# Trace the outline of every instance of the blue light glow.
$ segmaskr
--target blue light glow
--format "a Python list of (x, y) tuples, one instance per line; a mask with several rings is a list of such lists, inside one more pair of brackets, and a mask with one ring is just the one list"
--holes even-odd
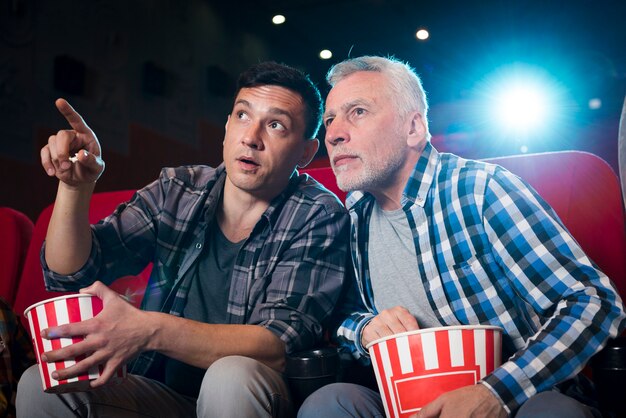
[(565, 103), (563, 87), (542, 69), (518, 64), (501, 68), (491, 75), (485, 78), (480, 87), (480, 94), (483, 98), (485, 117), (492, 130), (500, 136), (511, 138), (538, 138), (553, 134), (558, 129), (563, 117)]

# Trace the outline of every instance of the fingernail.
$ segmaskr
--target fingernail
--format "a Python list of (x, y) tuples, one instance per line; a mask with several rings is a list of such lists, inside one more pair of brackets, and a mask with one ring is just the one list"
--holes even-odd
[(87, 150), (84, 150), (83, 152), (85, 157), (89, 156), (87, 155), (89, 154)]
[(53, 176), (55, 172), (56, 171), (52, 168), (48, 168), (47, 170), (47, 174), (50, 176)]
[(68, 161), (63, 161), (60, 166), (61, 166), (62, 169), (65, 170), (69, 169), (71, 166), (70, 162)]
[(46, 362), (47, 363), (48, 361), (47, 356), (44, 354), (42, 354), (41, 357), (42, 362)]
[(58, 374), (55, 370), (53, 373), (52, 371), (51, 377), (56, 380), (58, 380)]

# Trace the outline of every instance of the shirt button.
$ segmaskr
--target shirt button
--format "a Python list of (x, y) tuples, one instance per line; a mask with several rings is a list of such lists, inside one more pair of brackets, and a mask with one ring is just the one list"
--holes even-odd
[(424, 199), (420, 197), (418, 197), (417, 200), (417, 202), (421, 204), (422, 202), (423, 204)]
[(197, 248), (195, 249), (199, 249), (198, 250), (202, 248), (202, 244), (201, 243), (197, 243), (195, 247)]

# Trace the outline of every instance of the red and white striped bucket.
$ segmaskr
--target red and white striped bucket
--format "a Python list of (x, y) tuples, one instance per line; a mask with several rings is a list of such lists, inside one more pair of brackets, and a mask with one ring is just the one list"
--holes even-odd
[[(83, 321), (95, 317), (103, 308), (103, 302), (97, 297), (86, 294), (75, 294), (45, 300), (30, 306), (25, 310), (24, 314), (28, 319), (35, 349), (36, 356), (44, 391), (50, 393), (62, 393), (74, 391), (83, 391), (89, 389), (89, 381), (98, 378), (102, 372), (102, 366), (94, 366), (86, 373), (70, 379), (57, 381), (51, 377), (52, 372), (72, 366), (84, 358), (84, 355), (71, 360), (49, 363), (41, 362), (41, 355), (45, 352), (58, 349), (82, 341), (83, 337), (48, 339), (41, 338), (41, 331), (50, 327)], [(126, 370), (125, 366), (117, 372), (117, 378), (126, 377)]]
[(416, 412), (442, 394), (462, 387), (475, 384), (501, 364), (501, 328), (493, 326), (455, 326), (432, 328), (402, 333), (373, 341), (368, 346), (386, 414), (390, 418), (405, 418)]

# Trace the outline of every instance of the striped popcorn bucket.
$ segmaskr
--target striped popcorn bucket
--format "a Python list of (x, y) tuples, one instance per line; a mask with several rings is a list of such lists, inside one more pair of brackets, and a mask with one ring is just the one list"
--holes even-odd
[[(67, 380), (56, 380), (51, 377), (52, 372), (72, 366), (84, 358), (84, 355), (71, 360), (46, 363), (41, 361), (41, 355), (45, 352), (58, 349), (82, 341), (82, 337), (47, 339), (41, 338), (41, 331), (50, 327), (83, 321), (95, 317), (103, 308), (103, 302), (97, 297), (85, 294), (75, 294), (45, 300), (28, 307), (24, 313), (28, 320), (44, 391), (50, 393), (60, 393), (89, 390), (89, 381), (100, 377), (102, 370), (102, 366), (91, 367), (88, 372)], [(125, 366), (117, 371), (116, 380), (126, 376)]]
[(501, 328), (492, 326), (455, 326), (425, 329), (397, 334), (371, 342), (368, 347), (387, 418), (405, 418), (415, 413), (442, 394), (462, 387), (475, 384), (501, 364)]

